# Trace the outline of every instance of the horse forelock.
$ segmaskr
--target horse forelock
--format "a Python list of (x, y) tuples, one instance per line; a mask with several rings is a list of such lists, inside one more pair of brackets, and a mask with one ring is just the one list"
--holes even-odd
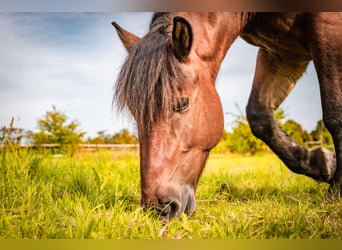
[(157, 120), (166, 118), (172, 109), (172, 103), (178, 92), (176, 84), (176, 79), (179, 83), (184, 77), (179, 62), (173, 54), (171, 45), (172, 41), (170, 33), (170, 25), (172, 25), (168, 13), (155, 14), (150, 25), (150, 31), (131, 50), (122, 68), (116, 83), (114, 97), (114, 102), (121, 112), (128, 108), (133, 115), (137, 123), (138, 128), (149, 131)]

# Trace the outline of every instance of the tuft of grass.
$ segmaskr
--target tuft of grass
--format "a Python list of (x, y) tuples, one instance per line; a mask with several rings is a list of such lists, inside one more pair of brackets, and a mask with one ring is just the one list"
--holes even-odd
[(226, 155), (211, 155), (201, 178), (196, 192), (197, 204), (195, 213), (189, 218), (183, 214), (177, 219), (162, 223), (153, 212), (143, 212), (139, 205), (140, 188), (139, 157), (136, 152), (121, 154), (114, 152), (98, 152), (55, 158), (51, 153), (39, 154), (28, 149), (18, 150), (9, 145), (0, 155), (0, 238), (7, 239), (72, 239), (110, 239), (204, 239), (224, 238), (237, 239), (302, 238), (310, 239), (325, 238), (342, 238), (342, 200), (326, 200), (327, 185), (313, 181), (309, 178), (291, 173), (274, 154), (262, 154), (254, 156)]

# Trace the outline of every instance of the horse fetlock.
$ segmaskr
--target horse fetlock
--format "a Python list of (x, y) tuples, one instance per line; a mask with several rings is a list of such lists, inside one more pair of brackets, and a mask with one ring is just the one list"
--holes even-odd
[(326, 182), (331, 183), (332, 180), (334, 176), (336, 168), (336, 159), (334, 153), (329, 150), (325, 148), (320, 147), (310, 151), (310, 155), (309, 162), (312, 169), (317, 171), (317, 175), (315, 179)]

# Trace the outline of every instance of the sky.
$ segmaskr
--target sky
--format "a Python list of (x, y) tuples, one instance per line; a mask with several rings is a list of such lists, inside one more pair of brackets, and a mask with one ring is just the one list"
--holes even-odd
[[(14, 126), (37, 132), (37, 120), (41, 117), (55, 105), (57, 109), (65, 113), (71, 120), (78, 121), (81, 130), (87, 132), (86, 136), (94, 137), (98, 131), (105, 130), (111, 134), (118, 132), (125, 127), (134, 132), (134, 121), (128, 117), (120, 115), (112, 105), (113, 87), (120, 69), (127, 54), (110, 22), (115, 21), (123, 27), (136, 35), (142, 36), (147, 33), (152, 13), (144, 12), (60, 13), (2, 13), (0, 15), (0, 35), (1, 39), (0, 54), (0, 126), (9, 125), (12, 116), (15, 120)], [(257, 48), (248, 44), (239, 38), (234, 43), (227, 54), (222, 64), (216, 83), (216, 87), (220, 96), (225, 116), (225, 123), (227, 130), (231, 128), (233, 117), (230, 113), (239, 114), (237, 106), (244, 112), (252, 85), (256, 60)], [(318, 81), (311, 62), (304, 76), (300, 79), (290, 95), (282, 105), (288, 118), (294, 119), (310, 132), (314, 129), (318, 120), (322, 118)]]

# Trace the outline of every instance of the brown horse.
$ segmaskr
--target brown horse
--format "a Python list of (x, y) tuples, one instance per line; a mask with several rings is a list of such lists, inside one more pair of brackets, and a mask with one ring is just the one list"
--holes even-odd
[[(253, 86), (247, 107), (247, 117), (254, 135), (262, 140), (274, 151), (290, 170), (330, 184), (329, 193), (340, 196), (342, 177), (342, 29), (342, 13), (155, 13), (152, 19), (149, 32), (141, 39), (113, 23), (129, 55), (121, 70), (116, 86), (114, 99), (120, 109), (128, 108), (137, 122), (140, 145), (141, 204), (145, 208), (154, 208), (161, 214), (161, 218), (170, 218), (182, 212), (191, 215), (195, 208), (195, 190), (210, 150), (219, 142), (223, 129), (223, 114), (221, 104), (215, 88), (215, 80), (222, 61), (233, 41), (239, 36), (248, 42), (259, 47)], [(313, 60), (319, 80), (324, 122), (334, 139), (336, 158), (333, 153), (323, 148), (319, 148), (309, 151), (300, 145), (282, 131), (274, 116), (274, 112), (286, 97), (305, 70), (310, 60)]]

